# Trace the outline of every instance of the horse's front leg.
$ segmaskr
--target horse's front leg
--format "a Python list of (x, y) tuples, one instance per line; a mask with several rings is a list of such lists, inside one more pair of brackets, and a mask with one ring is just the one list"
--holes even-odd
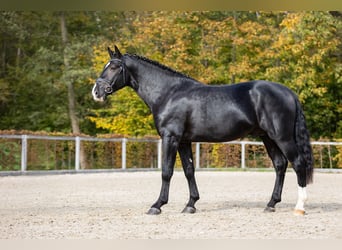
[(161, 213), (161, 206), (168, 203), (170, 181), (173, 174), (174, 166), (179, 142), (175, 136), (167, 136), (162, 138), (162, 184), (159, 198), (152, 206), (147, 213), (148, 214), (156, 215)]
[(188, 182), (190, 194), (190, 197), (188, 202), (185, 208), (184, 207), (183, 213), (196, 213), (195, 202), (200, 199), (199, 198), (199, 194), (195, 178), (194, 171), (193, 156), (192, 152), (191, 143), (180, 143), (178, 151), (181, 159), (184, 172)]

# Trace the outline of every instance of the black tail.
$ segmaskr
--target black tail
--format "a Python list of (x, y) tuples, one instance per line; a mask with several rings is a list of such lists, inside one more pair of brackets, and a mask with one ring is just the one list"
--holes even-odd
[(310, 136), (308, 130), (306, 126), (305, 117), (298, 99), (296, 97), (296, 113), (295, 134), (295, 139), (297, 147), (304, 162), (306, 169), (306, 182), (308, 183), (312, 183), (313, 181), (313, 157), (312, 150), (310, 142)]

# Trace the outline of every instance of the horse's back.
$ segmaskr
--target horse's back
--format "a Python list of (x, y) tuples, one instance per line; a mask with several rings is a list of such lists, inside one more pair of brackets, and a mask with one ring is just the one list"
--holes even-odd
[(214, 142), (221, 141), (227, 141), (239, 138), (258, 130), (257, 122), (252, 100), (249, 94), (255, 83), (252, 82), (230, 85), (221, 85), (217, 86), (203, 85), (194, 86), (177, 100), (177, 104), (181, 103), (177, 109), (177, 113), (181, 110), (186, 110), (186, 116), (184, 138), (191, 141), (210, 141)]
[(293, 93), (287, 88), (279, 84), (263, 81), (252, 81), (248, 82), (229, 85), (214, 86), (198, 84), (190, 85), (186, 87), (167, 102), (159, 117), (160, 122), (158, 127), (164, 127), (171, 130), (176, 129), (175, 133), (180, 133), (184, 141), (209, 141), (213, 142), (228, 141), (243, 137), (249, 134), (256, 135), (261, 135), (266, 133), (272, 136), (277, 136), (281, 129), (288, 129), (292, 126), (294, 121), (293, 113)]

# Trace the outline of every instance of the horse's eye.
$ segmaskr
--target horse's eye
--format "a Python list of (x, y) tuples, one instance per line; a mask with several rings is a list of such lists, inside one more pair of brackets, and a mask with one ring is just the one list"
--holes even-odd
[(120, 66), (116, 64), (112, 64), (111, 66), (110, 64), (110, 70), (112, 71), (117, 70)]

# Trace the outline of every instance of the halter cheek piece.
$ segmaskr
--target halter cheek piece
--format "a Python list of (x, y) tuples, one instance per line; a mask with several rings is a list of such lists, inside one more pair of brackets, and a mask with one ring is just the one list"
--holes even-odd
[(115, 62), (115, 63), (120, 65), (120, 70), (118, 74), (115, 74), (111, 80), (107, 80), (102, 78), (98, 78), (96, 82), (99, 83), (104, 83), (105, 85), (105, 86), (104, 90), (106, 94), (110, 94), (113, 93), (113, 88), (118, 78), (121, 74), (122, 72), (123, 78), (123, 82), (126, 83), (126, 68), (122, 61), (118, 59), (111, 59), (110, 62)]

